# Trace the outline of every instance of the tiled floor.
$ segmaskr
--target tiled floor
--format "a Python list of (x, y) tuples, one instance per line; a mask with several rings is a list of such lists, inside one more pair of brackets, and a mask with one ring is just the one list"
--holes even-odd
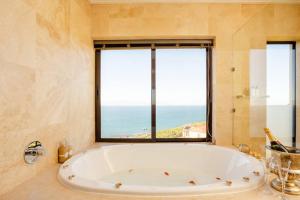
[[(20, 185), (12, 191), (0, 197), (1, 200), (72, 200), (120, 200), (118, 199), (133, 200), (149, 199), (158, 200), (166, 199), (175, 200), (224, 200), (276, 200), (279, 193), (271, 189), (267, 185), (254, 191), (239, 193), (223, 195), (213, 195), (186, 197), (158, 197), (136, 196), (131, 196), (100, 194), (90, 193), (76, 190), (68, 188), (60, 184), (57, 179), (57, 175), (58, 165), (50, 167), (46, 170), (42, 172), (37, 176), (30, 180)], [(289, 200), (300, 200), (300, 196), (289, 196)]]

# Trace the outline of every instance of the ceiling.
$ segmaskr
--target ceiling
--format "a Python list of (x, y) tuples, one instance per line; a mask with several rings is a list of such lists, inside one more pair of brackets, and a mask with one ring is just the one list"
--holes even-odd
[(196, 3), (194, 2), (203, 3), (298, 3), (296, 4), (300, 3), (300, 0), (91, 0), (89, 1), (93, 4), (97, 4), (116, 3)]

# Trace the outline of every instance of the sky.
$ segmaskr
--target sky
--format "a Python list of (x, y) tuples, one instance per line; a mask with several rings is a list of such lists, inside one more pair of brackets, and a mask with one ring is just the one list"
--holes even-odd
[[(156, 49), (156, 103), (158, 106), (163, 105), (205, 105), (206, 101), (206, 53), (205, 49)], [(151, 105), (151, 50), (147, 49), (128, 50), (101, 50), (101, 105), (140, 106)], [(273, 45), (269, 44), (267, 47), (267, 70), (266, 81), (267, 89), (266, 94), (270, 97), (266, 100), (268, 105), (289, 105), (292, 93), (292, 79), (293, 75), (291, 61), (292, 56), (291, 45), (284, 44), (282, 45)]]
[[(206, 53), (205, 49), (156, 49), (156, 104), (159, 106), (170, 105), (168, 106), (183, 105), (206, 105)], [(151, 105), (151, 50), (132, 50), (105, 50), (101, 51), (101, 104), (105, 105), (140, 106)]]
[(287, 44), (268, 44), (267, 47), (267, 71), (266, 82), (267, 88), (266, 94), (270, 97), (267, 100), (267, 105), (287, 105), (291, 103), (292, 96), (293, 92), (293, 77), (295, 73), (292, 71), (293, 69), (292, 59), (293, 57), (291, 45)]

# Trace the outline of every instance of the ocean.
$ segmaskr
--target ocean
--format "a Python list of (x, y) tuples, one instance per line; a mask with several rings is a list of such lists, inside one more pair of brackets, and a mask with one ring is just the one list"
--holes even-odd
[[(151, 106), (101, 106), (101, 132), (102, 138), (126, 137), (142, 133), (147, 133), (151, 132)], [(187, 124), (195, 122), (201, 122), (206, 120), (206, 106), (157, 106), (156, 113), (156, 127), (157, 131), (178, 127)]]

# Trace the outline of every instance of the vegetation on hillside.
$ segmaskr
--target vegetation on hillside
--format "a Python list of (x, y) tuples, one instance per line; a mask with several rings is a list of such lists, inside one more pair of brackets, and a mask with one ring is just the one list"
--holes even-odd
[[(182, 136), (182, 131), (185, 126), (188, 126), (186, 125), (182, 126), (169, 129), (158, 131), (156, 137), (159, 138), (181, 138)], [(151, 138), (151, 133), (145, 133), (141, 134), (137, 134), (130, 137), (134, 138)], [(195, 122), (188, 125), (192, 127), (199, 126), (205, 126), (206, 122)]]

